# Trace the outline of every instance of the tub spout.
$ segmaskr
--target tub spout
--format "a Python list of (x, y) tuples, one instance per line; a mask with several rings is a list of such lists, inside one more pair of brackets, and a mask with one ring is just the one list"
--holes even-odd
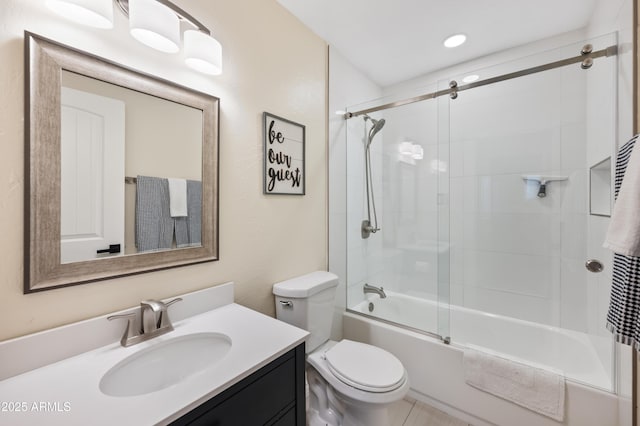
[(382, 298), (386, 298), (386, 295), (382, 286), (380, 287), (376, 287), (365, 283), (363, 289), (364, 294), (368, 293), (372, 293), (377, 294)]

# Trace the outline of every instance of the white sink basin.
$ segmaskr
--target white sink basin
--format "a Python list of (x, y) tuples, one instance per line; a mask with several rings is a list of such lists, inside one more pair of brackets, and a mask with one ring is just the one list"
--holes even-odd
[(106, 372), (100, 381), (99, 388), (106, 395), (119, 397), (141, 395), (161, 390), (174, 385), (193, 375), (215, 366), (229, 351), (232, 345), (232, 341), (227, 335), (218, 333), (196, 333), (173, 338), (139, 351), (121, 361)]

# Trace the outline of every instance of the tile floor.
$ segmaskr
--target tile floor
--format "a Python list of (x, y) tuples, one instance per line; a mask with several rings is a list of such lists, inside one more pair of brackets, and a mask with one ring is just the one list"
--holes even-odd
[(391, 422), (391, 426), (472, 426), (467, 423), (451, 416), (435, 408), (421, 402), (406, 397), (404, 400), (399, 401), (393, 405), (390, 411)]

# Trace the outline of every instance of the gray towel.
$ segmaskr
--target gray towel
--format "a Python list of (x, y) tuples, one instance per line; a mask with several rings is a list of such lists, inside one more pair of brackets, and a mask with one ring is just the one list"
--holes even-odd
[(174, 229), (174, 220), (170, 217), (169, 202), (169, 188), (167, 179), (143, 176), (137, 176), (136, 197), (135, 241), (138, 252), (154, 251), (172, 248)]
[(178, 248), (186, 247), (201, 246), (202, 198), (202, 186), (201, 181), (187, 180), (187, 209), (188, 213), (187, 217), (183, 217), (175, 218), (175, 227), (176, 243)]

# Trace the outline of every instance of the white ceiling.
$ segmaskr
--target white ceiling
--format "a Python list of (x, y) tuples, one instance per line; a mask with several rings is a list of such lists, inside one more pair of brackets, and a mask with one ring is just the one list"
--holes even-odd
[[(594, 9), (596, 0), (277, 0), (307, 26), (350, 60), (354, 65), (382, 87), (491, 53), (573, 30), (586, 26)], [(458, 48), (448, 49), (442, 45), (443, 39), (455, 33), (465, 33), (468, 38), (466, 43)]]

